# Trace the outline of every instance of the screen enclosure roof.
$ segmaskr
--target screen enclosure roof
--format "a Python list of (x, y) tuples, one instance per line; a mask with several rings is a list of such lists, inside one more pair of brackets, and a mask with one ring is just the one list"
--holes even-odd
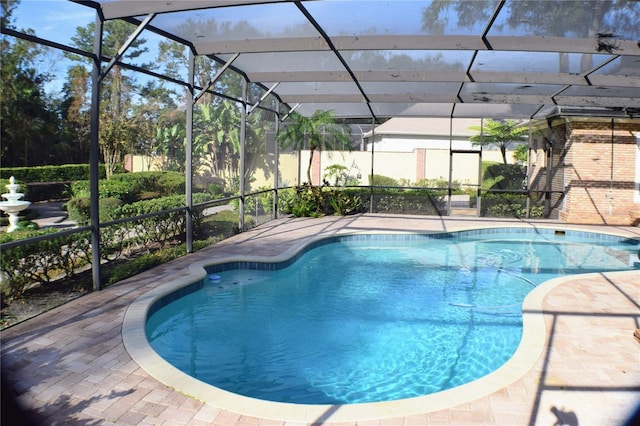
[(586, 111), (635, 116), (640, 112), (640, 2), (630, 0), (588, 1), (583, 0), (533, 1), (507, 0), (394, 1), (342, 0), (311, 1), (189, 0), (162, 1), (102, 0), (84, 3), (99, 9), (105, 20), (123, 18), (135, 22), (148, 21), (146, 29), (167, 35), (190, 46), (197, 55), (207, 55), (241, 73), (251, 82), (260, 84), (288, 106), (305, 115), (319, 109), (335, 110), (337, 116), (348, 118), (428, 117), (495, 118), (529, 118), (544, 117), (557, 110)]

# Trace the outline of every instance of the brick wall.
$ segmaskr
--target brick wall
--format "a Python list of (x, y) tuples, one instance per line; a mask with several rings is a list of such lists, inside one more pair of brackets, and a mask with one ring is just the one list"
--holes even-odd
[(426, 149), (422, 148), (418, 148), (414, 150), (416, 157), (416, 170), (415, 181), (417, 182), (423, 179), (425, 179), (426, 175)]
[(637, 148), (634, 132), (640, 131), (640, 120), (615, 120), (612, 125), (611, 119), (602, 121), (568, 118), (565, 123), (554, 127), (554, 134), (565, 133), (566, 141), (563, 148), (563, 167), (566, 198), (560, 212), (560, 219), (564, 222), (573, 223), (630, 225), (640, 223), (640, 203), (634, 202), (635, 175)]
[[(321, 151), (315, 151), (312, 158), (311, 173), (311, 180), (313, 185), (322, 185), (321, 162)], [(305, 182), (307, 181), (306, 174), (305, 170), (305, 178), (302, 180)]]

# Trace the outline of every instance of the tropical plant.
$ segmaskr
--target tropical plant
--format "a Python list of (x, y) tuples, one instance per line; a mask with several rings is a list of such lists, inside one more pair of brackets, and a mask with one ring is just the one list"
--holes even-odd
[(159, 128), (156, 129), (156, 139), (158, 142), (158, 146), (163, 155), (163, 158), (166, 164), (164, 166), (165, 170), (183, 172), (185, 169), (186, 156), (185, 145), (185, 130), (183, 124), (177, 123), (169, 127)]
[(293, 149), (299, 151), (303, 149), (307, 146), (310, 151), (310, 157), (307, 172), (307, 179), (311, 185), (311, 168), (315, 150), (330, 150), (341, 151), (345, 149), (351, 150), (351, 145), (349, 137), (351, 133), (349, 127), (335, 121), (335, 113), (331, 111), (318, 110), (308, 117), (304, 116), (294, 111), (289, 115), (288, 122), (278, 135), (278, 141), (283, 149)]
[(527, 162), (528, 158), (528, 145), (524, 144), (522, 144), (517, 146), (513, 153), (513, 158), (519, 163), (525, 164)]
[[(123, 155), (135, 145), (137, 135), (140, 131), (132, 118), (133, 106), (137, 84), (134, 78), (130, 77), (120, 65), (114, 65), (112, 69), (101, 82), (100, 129), (99, 136), (100, 150), (103, 156), (108, 177), (114, 172), (117, 165), (121, 163)], [(103, 27), (102, 53), (107, 56), (114, 56), (136, 28), (133, 24), (120, 20), (106, 21)], [(75, 35), (71, 37), (73, 46), (88, 52), (93, 51), (94, 35), (96, 28), (93, 22), (84, 27), (77, 27)], [(130, 60), (138, 57), (149, 50), (145, 45), (146, 39), (139, 37), (132, 41), (124, 56)], [(91, 63), (85, 57), (81, 57), (75, 54), (67, 54), (71, 59), (80, 61), (86, 64)]]
[(507, 164), (506, 151), (509, 145), (513, 142), (521, 141), (524, 135), (528, 133), (527, 127), (519, 127), (519, 123), (514, 120), (494, 121), (496, 120), (485, 120), (483, 126), (472, 126), (468, 129), (479, 132), (479, 134), (470, 137), (470, 141), (475, 145), (496, 145), (500, 150), (504, 164)]

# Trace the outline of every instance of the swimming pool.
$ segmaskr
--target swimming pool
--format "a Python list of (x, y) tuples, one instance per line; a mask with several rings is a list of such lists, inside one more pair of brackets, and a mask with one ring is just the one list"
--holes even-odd
[[(219, 280), (204, 279), (157, 301), (152, 307), (147, 325), (151, 343), (161, 353), (165, 347), (181, 348), (168, 358), (184, 372), (233, 392), (263, 399), (312, 404), (338, 404), (400, 399), (437, 392), (477, 379), (501, 366), (516, 351), (522, 331), (521, 300), (538, 284), (558, 275), (631, 268), (638, 241), (597, 234), (524, 229), (494, 229), (446, 234), (416, 235), (411, 234), (342, 236), (318, 241), (290, 260), (277, 264), (238, 262), (208, 266), (208, 273), (220, 276)], [(215, 306), (201, 321), (195, 319), (207, 307)], [(238, 315), (248, 312), (262, 312), (251, 320)], [(281, 371), (263, 363), (270, 356)], [(336, 313), (352, 315), (341, 319), (326, 315)], [(285, 385), (300, 392), (294, 399)], [(241, 269), (240, 275), (231, 276), (231, 269)], [(372, 284), (371, 278), (383, 278), (382, 283)], [(241, 357), (247, 364), (229, 363)], [(337, 250), (337, 259), (326, 258)], [(171, 319), (165, 322), (159, 318), (167, 314)], [(294, 295), (304, 295), (303, 299), (290, 299)], [(373, 267), (373, 272), (364, 271), (364, 266)], [(288, 343), (282, 337), (295, 337)], [(214, 375), (224, 371), (222, 379)], [(285, 301), (279, 309), (275, 303)], [(312, 280), (299, 280), (302, 275)]]

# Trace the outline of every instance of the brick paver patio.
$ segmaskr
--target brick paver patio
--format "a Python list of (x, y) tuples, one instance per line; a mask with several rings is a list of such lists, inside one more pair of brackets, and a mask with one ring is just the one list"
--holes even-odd
[[(99, 292), (95, 292), (3, 331), (2, 336), (2, 368), (3, 400), (13, 395), (38, 424), (57, 425), (81, 424), (154, 425), (302, 425), (286, 419), (286, 413), (279, 413), (279, 420), (247, 416), (197, 400), (165, 385), (149, 375), (130, 357), (123, 344), (121, 330), (126, 309), (134, 299), (164, 282), (185, 274), (189, 263), (231, 255), (277, 255), (318, 235), (383, 230), (410, 232), (450, 231), (498, 226), (553, 226), (640, 237), (640, 229), (632, 227), (576, 226), (530, 221), (399, 216), (377, 214), (315, 219), (279, 219), (177, 260), (165, 264)], [(447, 425), (472, 424), (501, 425), (616, 425), (625, 423), (640, 401), (640, 344), (634, 341), (633, 332), (640, 327), (640, 270), (631, 272), (592, 274), (564, 280), (550, 291), (542, 303), (547, 332), (546, 345), (534, 366), (503, 389), (444, 410), (432, 411), (425, 405), (423, 414), (344, 422), (332, 420), (341, 411), (338, 405), (319, 418), (308, 423), (351, 426), (374, 425)]]

